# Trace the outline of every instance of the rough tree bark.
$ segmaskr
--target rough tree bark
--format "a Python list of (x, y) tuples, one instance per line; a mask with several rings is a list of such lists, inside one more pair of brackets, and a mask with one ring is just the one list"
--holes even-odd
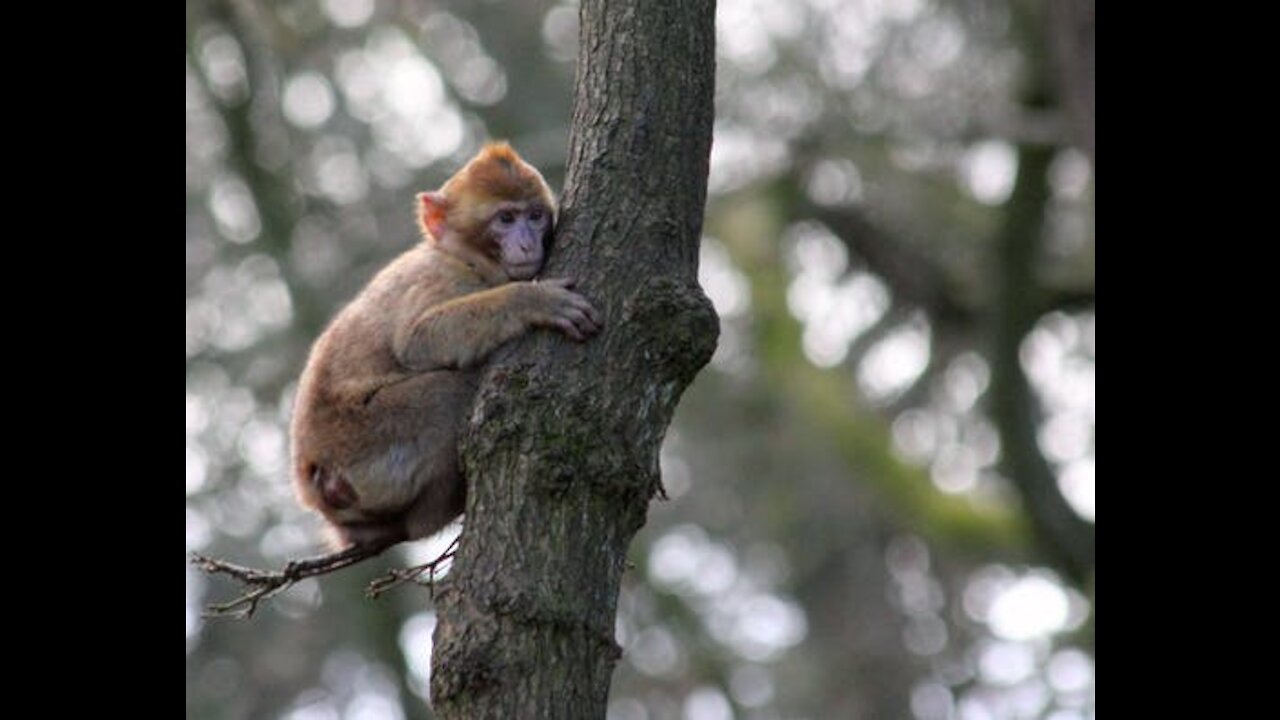
[(581, 345), (548, 333), (531, 335), (500, 352), (485, 373), (461, 451), (470, 486), (463, 537), (449, 583), (437, 597), (438, 623), (435, 634), (431, 691), (435, 712), (442, 718), (603, 718), (611, 675), (621, 650), (614, 641), (616, 602), (629, 542), (645, 520), (648, 503), (661, 489), (658, 462), (660, 445), (680, 394), (715, 350), (718, 318), (696, 280), (713, 118), (714, 58), (714, 0), (663, 2), (583, 0), (580, 7), (580, 43), (567, 176), (560, 221), (546, 277), (571, 277), (607, 317), (603, 334)]

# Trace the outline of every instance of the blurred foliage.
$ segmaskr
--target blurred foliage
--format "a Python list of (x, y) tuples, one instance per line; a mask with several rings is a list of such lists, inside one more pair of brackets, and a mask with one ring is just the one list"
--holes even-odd
[[(1093, 718), (1094, 413), (1092, 3), (1007, 0), (719, 0), (717, 118), (701, 275), (723, 319), (720, 349), (683, 399), (662, 456), (669, 502), (655, 504), (632, 550), (635, 569), (623, 584), (617, 629), (625, 653), (616, 674), (609, 717), (619, 720), (754, 718)], [(261, 567), (318, 551), (317, 522), (294, 506), (288, 482), (286, 420), (309, 342), (376, 269), (416, 240), (410, 197), (437, 185), (489, 137), (509, 138), (558, 188), (562, 182), (578, 31), (573, 2), (189, 1), (186, 46), (187, 548)], [(187, 713), (190, 718), (423, 718), (433, 616), (428, 592), (404, 588), (374, 602), (363, 598), (363, 585), (393, 562), (425, 561), (451, 538), (440, 537), (335, 576), (304, 582), (244, 622), (202, 622), (199, 607), (236, 591), (229, 583), (187, 574)]]

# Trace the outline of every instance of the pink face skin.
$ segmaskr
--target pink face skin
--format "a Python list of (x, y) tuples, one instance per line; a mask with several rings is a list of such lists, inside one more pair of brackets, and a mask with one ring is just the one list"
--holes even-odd
[(552, 217), (548, 209), (539, 203), (505, 202), (497, 207), (489, 223), (489, 233), (498, 245), (500, 263), (509, 277), (514, 280), (528, 280), (535, 276), (541, 268), (544, 258), (544, 241), (551, 227)]

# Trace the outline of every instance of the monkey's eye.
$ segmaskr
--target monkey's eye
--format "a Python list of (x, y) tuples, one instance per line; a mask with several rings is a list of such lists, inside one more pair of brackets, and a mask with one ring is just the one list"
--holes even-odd
[(529, 216), (530, 220), (534, 222), (540, 222), (543, 218), (543, 213), (540, 209), (535, 209), (530, 211)]
[(503, 224), (512, 224), (515, 220), (515, 212), (508, 210), (499, 213), (498, 217), (500, 222)]

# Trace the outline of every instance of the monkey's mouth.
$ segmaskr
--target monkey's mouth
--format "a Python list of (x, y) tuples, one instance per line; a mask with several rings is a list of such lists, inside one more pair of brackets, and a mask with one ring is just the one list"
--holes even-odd
[(510, 263), (510, 276), (522, 279), (534, 276), (540, 268), (541, 263), (536, 261), (521, 263)]

